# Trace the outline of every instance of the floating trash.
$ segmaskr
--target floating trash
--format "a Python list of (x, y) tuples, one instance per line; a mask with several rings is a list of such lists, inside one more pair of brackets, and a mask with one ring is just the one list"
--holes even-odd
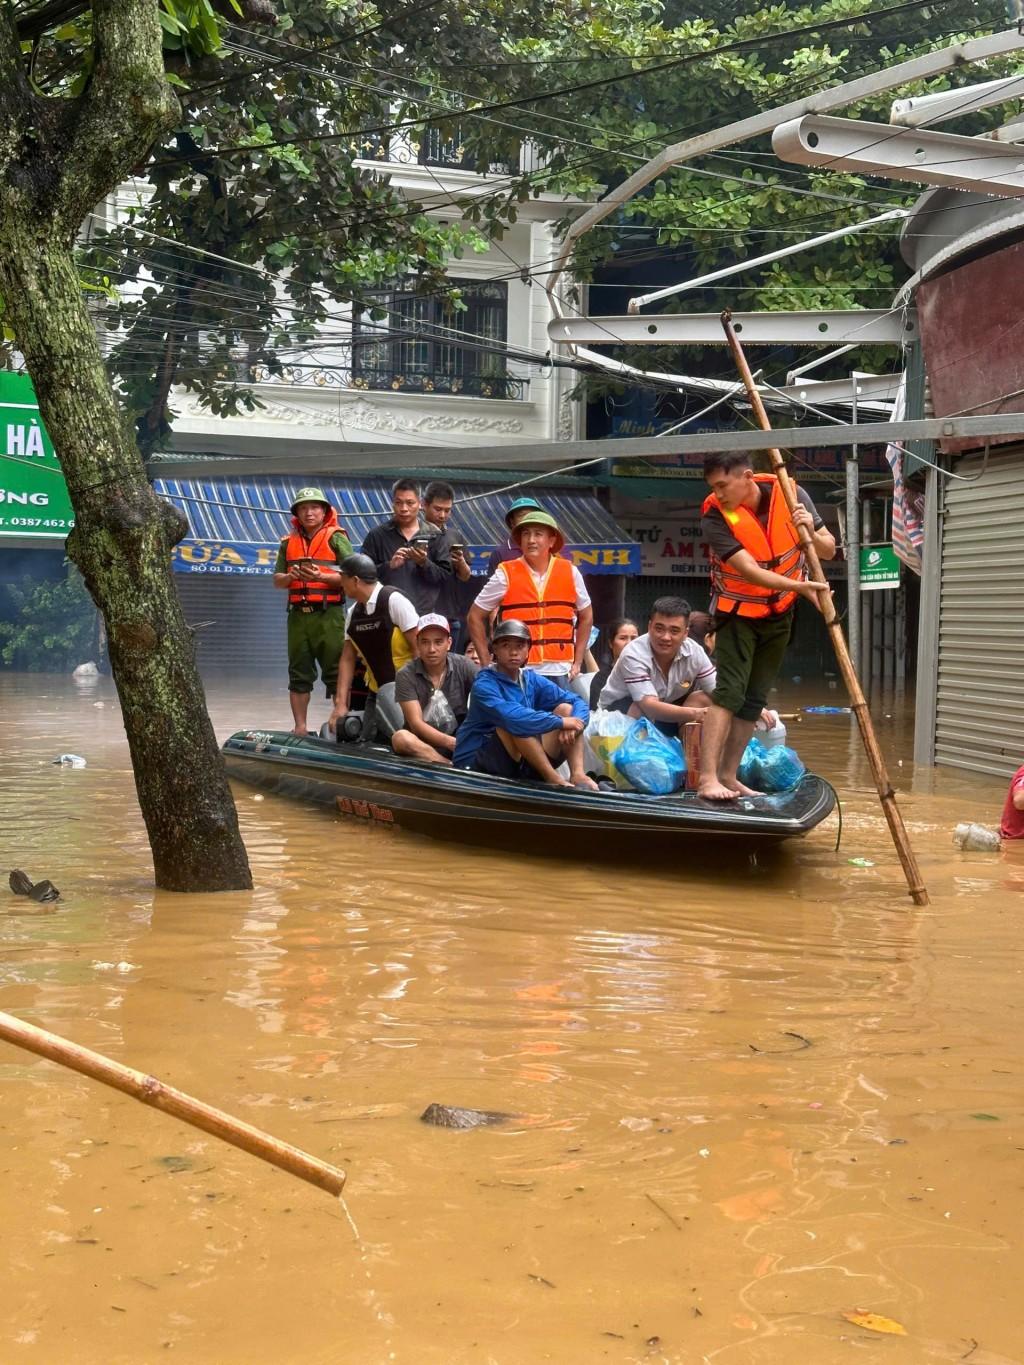
[(998, 852), (1001, 846), (1001, 840), (998, 833), (975, 823), (964, 822), (957, 825), (953, 833), (953, 843), (955, 847), (964, 851), (975, 851)]
[(52, 764), (68, 767), (77, 768), (85, 768), (87, 765), (85, 758), (76, 754), (64, 753), (52, 760)]
[(824, 706), (803, 707), (802, 709), (805, 714), (818, 715), (844, 715), (852, 713), (852, 709), (848, 707)]
[(876, 866), (872, 860), (862, 857), (855, 857), (847, 860), (849, 865), (860, 868), (870, 868)]

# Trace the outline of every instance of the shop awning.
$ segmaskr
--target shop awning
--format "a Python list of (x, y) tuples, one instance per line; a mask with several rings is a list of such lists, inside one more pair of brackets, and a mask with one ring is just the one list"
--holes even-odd
[[(280, 538), (290, 530), (290, 500), (301, 479), (156, 479), (155, 491), (179, 508), (187, 517), (192, 533), (173, 550), (173, 569), (187, 573), (263, 574), (272, 572)], [(593, 495), (579, 490), (544, 486), (523, 488), (556, 518), (567, 540), (565, 554), (585, 574), (637, 575), (640, 571), (640, 550)], [(465, 542), (474, 572), (482, 572), (492, 549), (505, 535), (504, 512), (517, 493), (488, 493), (478, 484), (455, 484), (455, 505), (451, 522)], [(339, 520), (357, 549), (371, 528), (390, 516), (390, 479), (315, 480), (338, 510)]]

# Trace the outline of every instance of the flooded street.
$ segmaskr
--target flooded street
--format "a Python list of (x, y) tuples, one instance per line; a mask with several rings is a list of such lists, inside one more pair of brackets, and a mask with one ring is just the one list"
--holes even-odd
[[(338, 1201), (102, 1086), (0, 1044), (4, 1296), (0, 1360), (36, 1362), (435, 1362), (705, 1362), (727, 1365), (1024, 1361), (1019, 1288), (1024, 1266), (1024, 1098), (1021, 1083), (1024, 848), (962, 855), (950, 843), (957, 821), (997, 824), (1006, 784), (949, 770), (912, 777), (910, 724), (877, 708), (880, 733), (933, 904), (910, 904), (850, 717), (808, 717), (790, 733), (805, 762), (837, 785), (845, 813), (842, 849), (835, 854), (836, 816), (764, 865), (701, 866), (699, 844), (673, 874), (457, 848), (341, 819), (235, 787), (257, 890), (206, 897), (156, 893), (111, 682), (83, 690), (64, 678), (0, 675), (1, 1008), (159, 1077), (346, 1169), (353, 1229)], [(210, 692), (217, 733), (286, 722), (287, 696), (223, 689)], [(426, 1127), (417, 1117), (432, 1102), (513, 1111), (511, 1124), (468, 1133)], [(63, 891), (53, 914), (6, 892), (7, 871), (17, 866)], [(843, 1318), (863, 1309), (895, 1321), (907, 1335), (885, 1335)], [(83, 771), (50, 766), (66, 750), (86, 756)], [(839, 701), (836, 692), (808, 693), (783, 704)]]

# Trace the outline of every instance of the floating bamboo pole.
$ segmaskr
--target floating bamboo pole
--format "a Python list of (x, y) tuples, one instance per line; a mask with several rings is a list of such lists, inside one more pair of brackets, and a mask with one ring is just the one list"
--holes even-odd
[(333, 1195), (341, 1195), (346, 1177), (343, 1171), (267, 1134), (262, 1131), (144, 1073), (125, 1066), (57, 1035), (0, 1012), (0, 1038), (6, 1041), (103, 1083), (235, 1146)]
[[(817, 596), (818, 608), (822, 612), (860, 730), (862, 739), (884, 814), (901, 863), (910, 893), (915, 904), (927, 905), (929, 900), (874, 731), (870, 715), (860, 682), (849, 655), (844, 635), (830, 593), (820, 592)], [(726, 310), (721, 319), (729, 347), (761, 430), (771, 431), (771, 425), (742, 348), (732, 327), (730, 311)], [(780, 451), (773, 447), (767, 453), (792, 516), (797, 505), (796, 493)], [(823, 577), (821, 566), (810, 532), (802, 526), (798, 531), (799, 540), (813, 578), (820, 581)]]

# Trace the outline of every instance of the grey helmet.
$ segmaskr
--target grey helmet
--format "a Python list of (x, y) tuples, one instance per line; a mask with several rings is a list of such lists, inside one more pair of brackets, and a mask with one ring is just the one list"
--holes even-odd
[(513, 638), (523, 641), (528, 644), (532, 645), (532, 637), (528, 625), (519, 619), (510, 618), (502, 621), (498, 624), (493, 633), (491, 643), (493, 644), (503, 639)]
[(378, 574), (375, 562), (367, 555), (360, 553), (353, 553), (345, 558), (339, 566), (340, 572), (344, 575), (354, 577), (365, 582), (372, 583), (378, 581)]

